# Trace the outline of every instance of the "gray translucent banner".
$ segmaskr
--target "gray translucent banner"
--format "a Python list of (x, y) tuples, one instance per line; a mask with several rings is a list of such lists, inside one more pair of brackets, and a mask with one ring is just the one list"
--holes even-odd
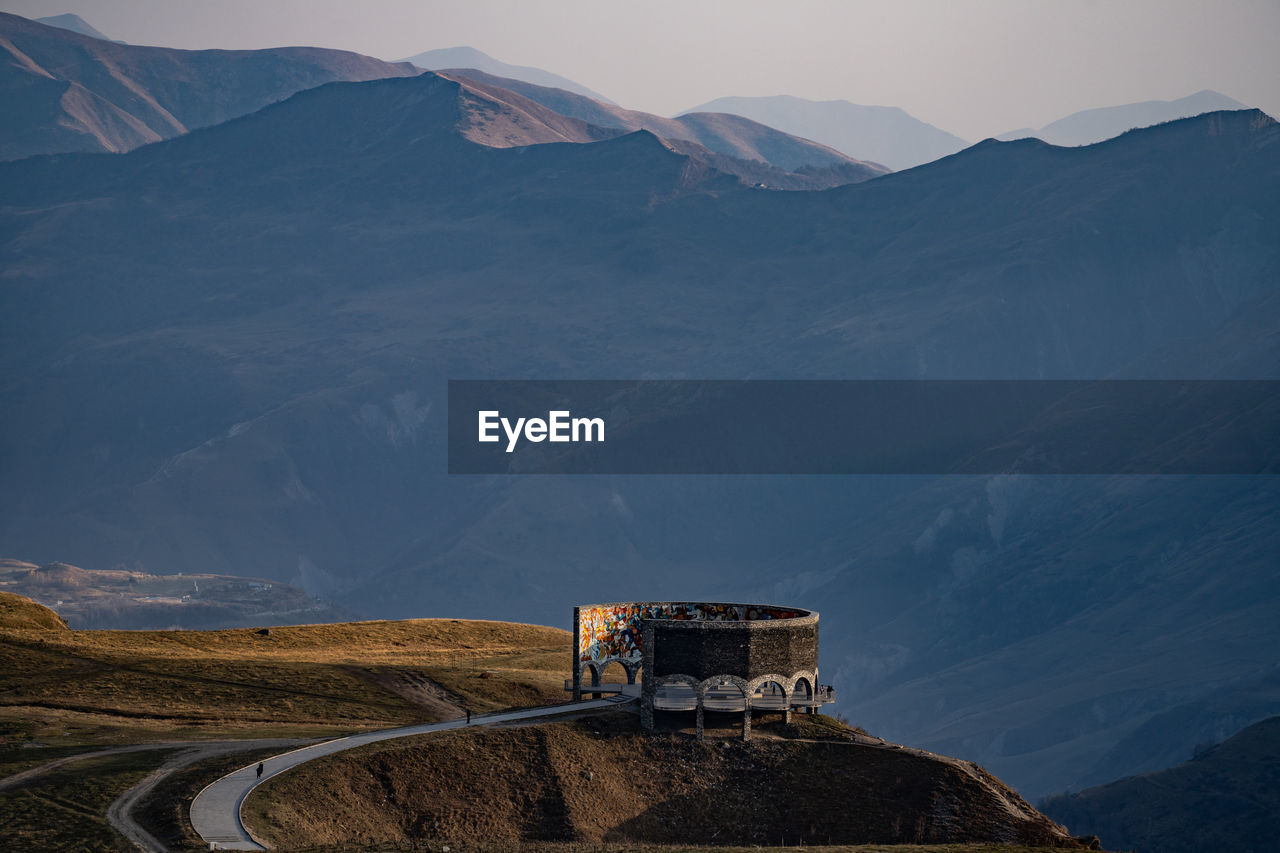
[(1280, 471), (1280, 381), (785, 381), (531, 381), (454, 380), (448, 387), (448, 467), (451, 474), (986, 474), (1009, 472), (1033, 474), (1270, 474)]

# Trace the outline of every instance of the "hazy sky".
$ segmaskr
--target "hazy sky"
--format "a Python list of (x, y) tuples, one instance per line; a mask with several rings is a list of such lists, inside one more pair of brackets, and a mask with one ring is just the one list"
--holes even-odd
[(31, 17), (75, 12), (109, 36), (133, 43), (189, 48), (251, 48), (301, 44), (349, 49), (387, 59), (398, 59), (434, 48), (468, 44), (509, 63), (537, 66), (573, 79), (629, 107), (669, 115), (720, 96), (783, 94), (896, 106), (971, 141), (1016, 128), (1041, 126), (1079, 109), (1152, 99), (1172, 99), (1210, 88), (1280, 116), (1280, 0), (1055, 0), (875, 0), (792, 0), (773, 2), (743, 0), (329, 0), (0, 0), (0, 9)]

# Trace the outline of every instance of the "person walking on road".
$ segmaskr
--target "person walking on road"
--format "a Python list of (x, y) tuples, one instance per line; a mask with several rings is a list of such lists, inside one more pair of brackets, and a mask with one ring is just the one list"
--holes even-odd
[(466, 725), (471, 725), (471, 717), (472, 715), (470, 709), (466, 709)]
[(261, 780), (264, 770), (264, 763), (259, 763), (256, 769), (257, 778)]

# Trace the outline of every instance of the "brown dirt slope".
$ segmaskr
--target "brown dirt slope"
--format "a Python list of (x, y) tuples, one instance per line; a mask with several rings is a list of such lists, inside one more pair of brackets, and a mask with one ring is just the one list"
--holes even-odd
[(870, 742), (847, 729), (824, 737), (816, 726), (799, 738), (770, 737), (767, 731), (749, 743), (731, 739), (700, 742), (678, 734), (641, 734), (633, 715), (616, 713), (521, 728), (477, 728), (382, 744), (310, 763), (265, 784), (252, 795), (245, 812), (249, 824), (278, 848), (354, 842), (400, 844), (422, 840), (501, 843), (560, 842), (651, 844), (830, 844), (980, 842), (1075, 847), (1088, 846), (1034, 810), (997, 780), (967, 763)]

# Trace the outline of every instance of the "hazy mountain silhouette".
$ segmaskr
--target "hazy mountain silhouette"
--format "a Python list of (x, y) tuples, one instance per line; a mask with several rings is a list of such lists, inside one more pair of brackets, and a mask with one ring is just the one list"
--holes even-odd
[(1006, 140), (1035, 137), (1056, 145), (1069, 146), (1087, 145), (1111, 138), (1131, 129), (1144, 127), (1214, 111), (1243, 109), (1246, 105), (1211, 90), (1203, 90), (1192, 95), (1172, 101), (1155, 100), (1087, 110), (1071, 114), (1037, 130), (1026, 128), (1001, 134), (998, 139)]
[(1136, 853), (1197, 853), (1208, 850), (1228, 850), (1240, 853), (1261, 853), (1275, 848), (1275, 816), (1280, 810), (1280, 717), (1273, 717), (1248, 727), (1222, 744), (1202, 747), (1191, 761), (1160, 772), (1124, 779), (1072, 795), (1049, 798), (1042, 807), (1055, 820), (1070, 821), (1073, 828), (1099, 834), (1110, 848), (1132, 850)]
[(444, 474), (444, 380), (456, 377), (1047, 377), (1280, 375), (1274, 340), (1280, 272), (1280, 129), (1258, 111), (1213, 114), (1131, 133), (1101, 145), (1067, 150), (1035, 141), (984, 143), (924, 167), (822, 192), (765, 192), (644, 130), (618, 135), (516, 96), (429, 75), (319, 86), (249, 115), (118, 156), (78, 154), (1, 163), (0, 401), (13, 413), (0, 427), (8, 510), (0, 519), (0, 553), (105, 565), (136, 560), (166, 572), (222, 569), (287, 581), (371, 615), (481, 616), (563, 624), (573, 600), (723, 595), (730, 587), (823, 610), (823, 666), (855, 721), (982, 761), (1033, 795), (1073, 784), (1144, 723), (1272, 665), (1279, 591), (1269, 567), (1280, 542), (1273, 478), (486, 478)]
[(432, 71), (463, 68), (476, 69), (500, 77), (523, 81), (544, 87), (566, 90), (606, 104), (614, 105), (613, 101), (582, 85), (561, 76), (535, 67), (512, 65), (500, 61), (472, 47), (461, 46), (427, 51), (402, 60), (423, 69)]
[(690, 114), (673, 119), (621, 108), (561, 89), (543, 87), (518, 80), (497, 77), (475, 69), (443, 70), (446, 75), (516, 92), (560, 114), (577, 118), (597, 126), (628, 131), (647, 130), (670, 141), (691, 141), (711, 152), (746, 161), (760, 161), (792, 173), (809, 166), (813, 170), (835, 169), (851, 178), (832, 183), (850, 183), (886, 173), (887, 169), (875, 164), (855, 160), (829, 147), (790, 135), (737, 115), (710, 113)]
[(94, 38), (0, 12), (0, 47), (8, 61), (0, 71), (0, 96), (7, 112), (0, 130), (0, 159), (16, 159), (34, 154), (79, 151), (124, 151), (251, 112), (301, 90), (335, 80), (363, 80), (419, 73), (408, 64), (392, 64), (345, 51), (300, 47), (250, 51), (203, 50), (193, 51), (126, 45)]
[(919, 120), (897, 107), (865, 106), (842, 100), (813, 101), (786, 95), (768, 97), (732, 97), (720, 98), (693, 108), (683, 113), (728, 113), (746, 117), (786, 132), (830, 146), (854, 158), (880, 163), (894, 170), (907, 169), (957, 152), (968, 144), (962, 139)]
[(76, 14), (69, 13), (60, 15), (36, 18), (34, 20), (39, 23), (68, 30), (89, 37), (119, 43), (124, 43), (112, 39), (87, 23), (83, 18)]

